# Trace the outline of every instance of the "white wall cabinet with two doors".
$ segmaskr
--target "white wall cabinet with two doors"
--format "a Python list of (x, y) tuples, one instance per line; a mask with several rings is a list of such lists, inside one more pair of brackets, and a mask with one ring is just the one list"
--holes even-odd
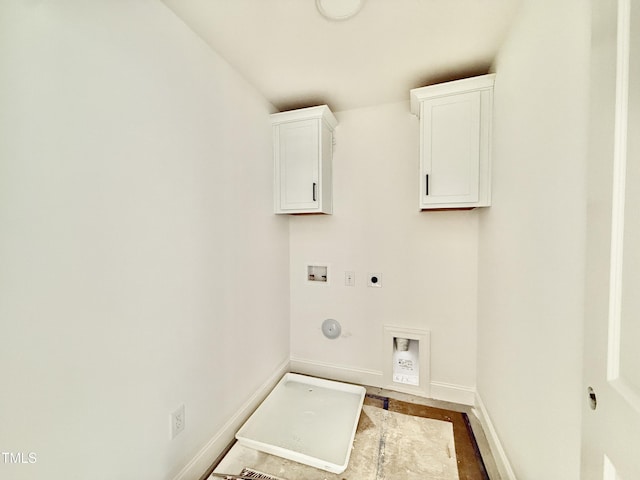
[(491, 201), (490, 188), (490, 149), (493, 89), (495, 73), (414, 89), (410, 91), (411, 111), (420, 118), (420, 210), (488, 207)]
[(274, 210), (276, 214), (331, 214), (333, 206), (332, 201), (332, 168), (333, 132), (337, 124), (335, 117), (326, 105), (272, 114), (274, 157)]

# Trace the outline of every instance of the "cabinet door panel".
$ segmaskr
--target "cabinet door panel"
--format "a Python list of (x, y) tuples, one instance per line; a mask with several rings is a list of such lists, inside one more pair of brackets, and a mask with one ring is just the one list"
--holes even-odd
[(480, 103), (481, 97), (479, 91), (470, 93), (440, 98), (424, 102), (423, 111), (423, 170), (422, 200), (424, 204), (461, 203), (473, 203), (479, 201)]
[(280, 208), (287, 210), (307, 209), (317, 207), (318, 203), (318, 165), (319, 161), (318, 128), (318, 122), (313, 120), (283, 124), (279, 126), (278, 143), (280, 162)]

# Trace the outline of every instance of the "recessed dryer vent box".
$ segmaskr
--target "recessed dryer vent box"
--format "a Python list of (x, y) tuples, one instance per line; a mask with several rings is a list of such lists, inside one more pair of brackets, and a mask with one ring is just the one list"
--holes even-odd
[(419, 386), (419, 340), (400, 337), (394, 337), (393, 364), (393, 376), (392, 381), (394, 382), (408, 385)]
[(344, 472), (347, 467), (366, 391), (364, 387), (295, 374), (288, 372), (237, 433), (236, 438), (239, 443), (251, 448), (337, 474)]
[(389, 389), (429, 397), (430, 389), (430, 370), (429, 366), (430, 348), (430, 332), (425, 330), (384, 325), (384, 346), (383, 353), (384, 363), (383, 378)]

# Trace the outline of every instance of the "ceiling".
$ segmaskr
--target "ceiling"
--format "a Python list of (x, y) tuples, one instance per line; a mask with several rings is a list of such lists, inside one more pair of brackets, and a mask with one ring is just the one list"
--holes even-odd
[(327, 103), (334, 112), (409, 99), (409, 89), (436, 83), (487, 73), (508, 32), (520, 0), (365, 0), (362, 10), (353, 18), (340, 21), (326, 20), (317, 10), (315, 0), (163, 0), (167, 6), (262, 93), (280, 111)]

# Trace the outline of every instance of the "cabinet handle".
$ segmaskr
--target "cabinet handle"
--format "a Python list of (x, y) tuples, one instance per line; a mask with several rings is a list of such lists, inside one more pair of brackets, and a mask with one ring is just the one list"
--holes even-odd
[(426, 174), (425, 191), (425, 195), (428, 196), (429, 194), (429, 176), (430, 175)]
[(314, 181), (312, 188), (312, 193), (314, 203), (316, 200), (316, 189), (317, 185)]

